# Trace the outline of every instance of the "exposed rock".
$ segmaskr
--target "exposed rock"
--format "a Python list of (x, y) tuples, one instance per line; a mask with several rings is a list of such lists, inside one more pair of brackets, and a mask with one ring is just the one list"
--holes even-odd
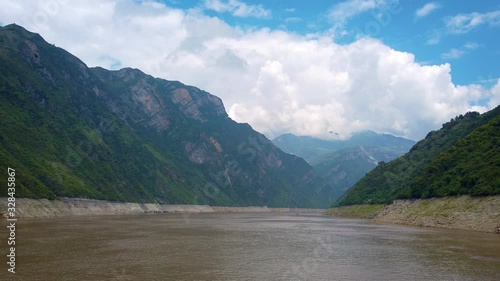
[(214, 137), (210, 137), (209, 139), (210, 141), (214, 146), (217, 150), (218, 153), (221, 153), (223, 150), (220, 144)]
[(380, 222), (412, 225), (430, 227), (436, 227), (471, 230), (486, 232), (494, 232), (498, 230), (500, 219), (500, 196), (476, 197), (463, 196), (461, 197), (454, 197), (412, 200), (396, 200), (391, 204), (387, 206), (375, 217), (375, 221)]
[(169, 128), (170, 122), (168, 119), (168, 110), (167, 108), (152, 85), (148, 84), (145, 79), (141, 79), (138, 83), (131, 87), (132, 95), (134, 102), (138, 104), (137, 109), (141, 111), (141, 115), (147, 116), (145, 119), (149, 126), (156, 128), (157, 131), (163, 131)]
[[(307, 213), (324, 213), (324, 209), (274, 208), (269, 208), (265, 206), (235, 207), (226, 207), (202, 205), (176, 205), (145, 203), (132, 203), (98, 200), (75, 198), (61, 198), (61, 200), (33, 199), (23, 198), (17, 198), (16, 218), (33, 218), (71, 216), (110, 215), (145, 214), (185, 213), (201, 213), (224, 212), (284, 212)], [(0, 198), (0, 215), (7, 207), (7, 198)]]
[(40, 54), (36, 45), (34, 42), (26, 40), (25, 43), (27, 47), (25, 50), (25, 53), (30, 60), (36, 64), (40, 64)]
[(190, 161), (198, 164), (202, 164), (207, 162), (211, 160), (212, 158), (210, 155), (209, 150), (206, 145), (205, 143), (197, 144), (196, 144), (188, 142), (184, 144), (184, 147), (187, 153), (188, 151), (189, 159)]
[(190, 94), (189, 93), (186, 89), (176, 89), (173, 93), (172, 97), (172, 101), (176, 104), (179, 104), (180, 106), (181, 111), (188, 117), (198, 120), (202, 122), (206, 122), (206, 120), (202, 115), (198, 108), (192, 99)]

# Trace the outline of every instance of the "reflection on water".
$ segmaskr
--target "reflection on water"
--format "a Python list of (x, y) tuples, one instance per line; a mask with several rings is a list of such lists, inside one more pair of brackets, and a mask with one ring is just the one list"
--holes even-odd
[[(470, 232), (385, 225), (375, 224), (367, 220), (341, 219), (318, 215), (307, 215), (264, 213), (178, 215), (177, 214), (130, 216), (84, 217), (18, 221), (16, 273), (13, 280), (249, 280), (449, 280), (500, 280), (500, 235)], [(4, 221), (0, 232), (2, 253), (5, 253), (6, 226)], [(9, 276), (4, 261), (0, 277)]]

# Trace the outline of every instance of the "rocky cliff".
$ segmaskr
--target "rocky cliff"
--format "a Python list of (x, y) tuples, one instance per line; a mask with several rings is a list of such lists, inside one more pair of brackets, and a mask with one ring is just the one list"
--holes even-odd
[[(8, 166), (16, 170), (18, 183), (16, 197), (45, 198), (74, 197), (135, 202), (153, 202), (177, 204), (201, 204), (243, 206), (252, 205), (264, 205), (276, 207), (325, 207), (331, 202), (320, 194), (326, 184), (316, 178), (311, 166), (299, 157), (284, 153), (261, 134), (255, 131), (247, 124), (239, 124), (229, 118), (220, 99), (200, 89), (177, 82), (152, 77), (136, 69), (127, 68), (116, 71), (88, 67), (73, 55), (44, 41), (42, 37), (14, 24), (0, 28), (0, 117), (3, 123), (0, 129), (0, 157), (3, 169)], [(2, 188), (0, 196), (7, 196)]]

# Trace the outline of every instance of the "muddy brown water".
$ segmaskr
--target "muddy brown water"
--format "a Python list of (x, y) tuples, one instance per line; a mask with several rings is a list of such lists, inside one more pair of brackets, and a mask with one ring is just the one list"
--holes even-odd
[(0, 230), (0, 246), (2, 250), (0, 280), (244, 280), (457, 280), (500, 280), (500, 235), (477, 232), (376, 224), (369, 220), (335, 218), (317, 214), (247, 213), (207, 213), (203, 214), (176, 214), (76, 217), (18, 220), (16, 232), (16, 274), (7, 273), (6, 240), (7, 232), (5, 219)]

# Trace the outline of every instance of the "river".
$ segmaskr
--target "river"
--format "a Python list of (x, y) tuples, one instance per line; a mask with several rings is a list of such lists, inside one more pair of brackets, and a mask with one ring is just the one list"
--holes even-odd
[(500, 280), (500, 235), (476, 232), (376, 224), (369, 220), (337, 218), (312, 214), (254, 213), (207, 213), (203, 214), (174, 214), (53, 218), (49, 219), (25, 219), (17, 221), (16, 246), (16, 274), (7, 273), (5, 239), (8, 235), (4, 220), (1, 232), (2, 263), (0, 278), (9, 277), (15, 280), (218, 280), (403, 280)]

